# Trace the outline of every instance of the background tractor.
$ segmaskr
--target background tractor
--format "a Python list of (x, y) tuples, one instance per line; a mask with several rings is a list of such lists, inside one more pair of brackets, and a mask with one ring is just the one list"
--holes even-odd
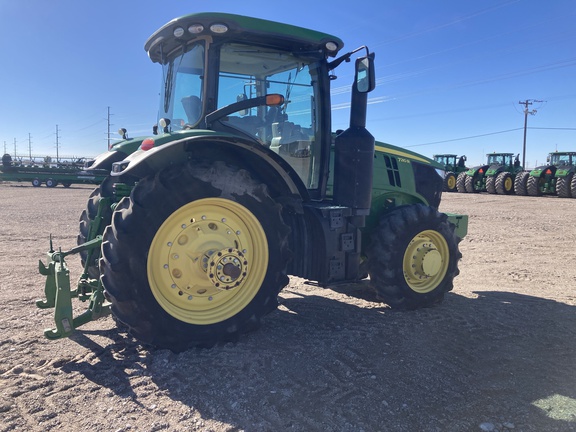
[(443, 190), (449, 192), (457, 192), (457, 176), (462, 172), (466, 172), (469, 168), (465, 164), (467, 158), (463, 155), (459, 157), (454, 154), (438, 154), (433, 156), (433, 159), (438, 163), (444, 165), (445, 174), (444, 181), (444, 186)]
[(521, 189), (523, 195), (539, 196), (545, 194), (557, 195), (565, 198), (576, 197), (575, 191), (571, 190), (574, 176), (576, 160), (576, 152), (555, 152), (549, 154), (547, 158), (547, 165), (540, 166), (536, 168), (524, 175), (526, 183), (525, 189)]
[(515, 158), (513, 153), (491, 153), (487, 155), (487, 164), (472, 168), (465, 172), (460, 174), (457, 180), (457, 188), (459, 192), (475, 193), (476, 192), (487, 192), (493, 194), (512, 194), (514, 191), (514, 182), (517, 174), (523, 171), (519, 161), (519, 154)]
[[(222, 13), (198, 13), (172, 20), (153, 34), (144, 46), (149, 58), (163, 67), (158, 127), (152, 136), (125, 140), (97, 158), (90, 168), (110, 170), (110, 175), (91, 195), (81, 219), (77, 246), (67, 251), (49, 249), (47, 265), (40, 263), (40, 272), (46, 276), (45, 299), (37, 302), (40, 308), (55, 308), (55, 328), (44, 331), (51, 340), (68, 336), (80, 325), (110, 313), (143, 343), (176, 351), (238, 339), (240, 334), (258, 327), (263, 317), (277, 309), (277, 296), (293, 274), (323, 286), (357, 282), (369, 276), (368, 284), (384, 302), (398, 309), (412, 309), (436, 305), (453, 286), (461, 254), (457, 245), (467, 231), (467, 216), (438, 212), (443, 184), (443, 166), (421, 155), (378, 141), (366, 130), (367, 95), (375, 86), (374, 56), (365, 46), (336, 57), (344, 44), (335, 36), (276, 22)], [(357, 52), (348, 130), (331, 133), (330, 85), (336, 78), (334, 71)], [(66, 256), (79, 253), (85, 268), (76, 288), (70, 288)], [(71, 298), (90, 301), (85, 314), (72, 317)]]

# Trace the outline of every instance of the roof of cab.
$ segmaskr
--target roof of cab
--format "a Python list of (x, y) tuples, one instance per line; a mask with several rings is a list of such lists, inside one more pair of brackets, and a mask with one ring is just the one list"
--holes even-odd
[[(262, 19), (231, 14), (206, 12), (187, 15), (171, 20), (150, 36), (145, 45), (145, 49), (153, 62), (163, 62), (162, 57), (182, 46), (182, 44), (201, 36), (210, 35), (214, 37), (225, 37), (238, 42), (258, 42), (264, 45), (293, 50), (293, 52), (304, 52), (322, 51), (325, 56), (333, 57), (344, 45), (341, 39), (332, 35), (305, 28)], [(224, 25), (229, 29), (224, 33), (215, 33), (210, 28), (216, 24)], [(174, 35), (174, 31), (180, 28), (178, 37)], [(196, 33), (191, 33), (189, 29), (195, 29)], [(327, 45), (330, 41), (334, 44)]]

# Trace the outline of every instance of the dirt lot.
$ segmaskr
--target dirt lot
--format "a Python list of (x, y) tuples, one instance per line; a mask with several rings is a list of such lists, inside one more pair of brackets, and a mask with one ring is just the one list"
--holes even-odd
[[(41, 331), (53, 324), (51, 312), (35, 308), (34, 300), (43, 296), (43, 281), (36, 268), (48, 247), (48, 234), (53, 233), (55, 245), (67, 249), (75, 245), (79, 217), (91, 189), (87, 186), (48, 189), (8, 183), (0, 184), (0, 389), (0, 430), (47, 431), (368, 431), (576, 431), (576, 223), (576, 200), (492, 195), (445, 194), (441, 210), (470, 215), (469, 233), (460, 246), (463, 256), (454, 290), (439, 307), (412, 312), (393, 312), (383, 304), (368, 301), (363, 290), (321, 289), (294, 278), (282, 294), (282, 307), (268, 317), (262, 329), (243, 338), (239, 343), (207, 350), (192, 350), (178, 354), (145, 349), (116, 329), (111, 317), (86, 325), (69, 340), (47, 341)], [(74, 281), (80, 270), (79, 259), (69, 258)]]

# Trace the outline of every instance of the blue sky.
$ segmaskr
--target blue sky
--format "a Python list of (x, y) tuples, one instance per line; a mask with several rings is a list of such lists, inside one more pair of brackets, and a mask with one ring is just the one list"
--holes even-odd
[[(340, 36), (348, 51), (364, 44), (376, 53), (377, 88), (370, 96), (367, 127), (377, 139), (407, 148), (429, 156), (438, 153), (466, 154), (470, 166), (484, 162), (485, 154), (493, 151), (522, 153), (524, 116), (521, 100), (539, 100), (528, 108), (537, 112), (528, 116), (526, 163), (528, 167), (543, 163), (549, 151), (576, 150), (576, 3), (572, 0), (387, 0), (359, 3), (339, 0), (327, 1), (293, 0), (289, 2), (213, 0), (207, 2), (182, 0), (102, 0), (91, 2), (80, 0), (0, 0), (0, 143), (13, 155), (15, 139), (17, 156), (56, 155), (56, 130), (58, 126), (59, 156), (95, 156), (107, 149), (107, 111), (110, 106), (112, 138), (119, 127), (127, 128), (130, 136), (149, 135), (156, 120), (161, 69), (150, 61), (142, 46), (155, 30), (173, 18), (194, 12), (215, 11), (248, 15), (308, 27)], [(333, 130), (347, 127), (351, 64), (339, 67), (333, 93)]]

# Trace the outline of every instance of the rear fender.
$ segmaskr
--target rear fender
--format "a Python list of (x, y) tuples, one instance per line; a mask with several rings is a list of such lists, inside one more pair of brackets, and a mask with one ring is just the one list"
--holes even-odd
[(113, 177), (143, 178), (154, 174), (171, 165), (183, 163), (189, 160), (224, 160), (246, 169), (254, 176), (259, 178), (278, 194), (293, 195), (298, 195), (304, 199), (308, 199), (308, 192), (298, 175), (287, 162), (274, 152), (255, 142), (225, 135), (203, 135), (175, 140), (147, 150), (139, 150), (123, 160), (113, 164), (112, 173)]

